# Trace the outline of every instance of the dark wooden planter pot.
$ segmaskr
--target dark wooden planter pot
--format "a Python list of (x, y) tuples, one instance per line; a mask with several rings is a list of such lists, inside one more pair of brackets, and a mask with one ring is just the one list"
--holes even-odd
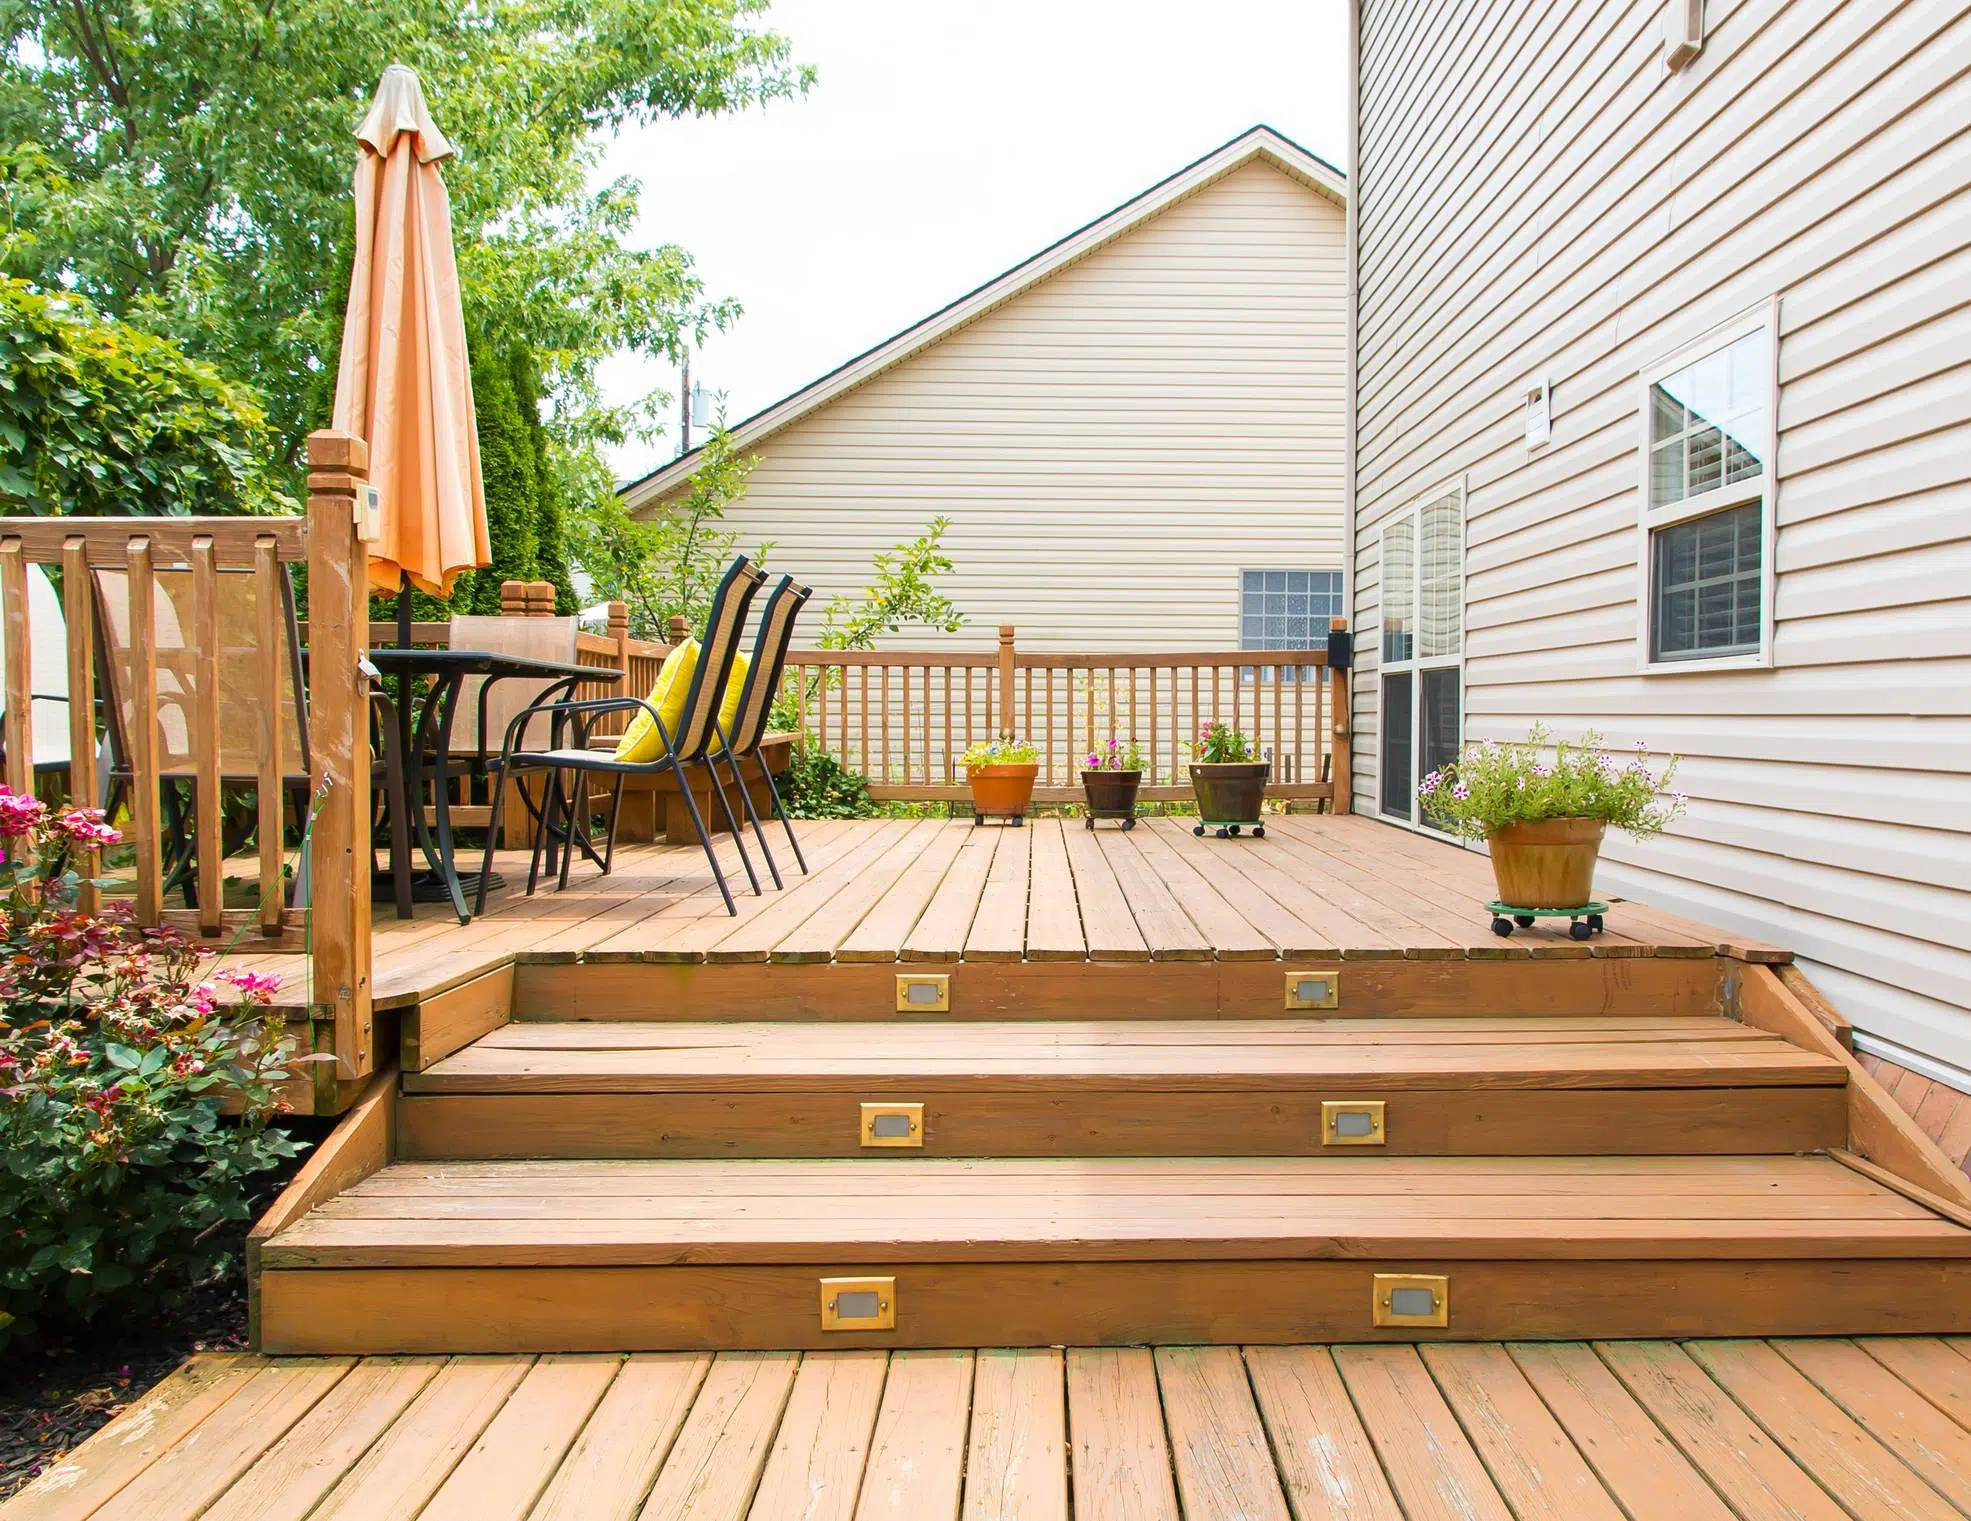
[(1594, 873), (1606, 822), (1591, 818), (1557, 818), (1508, 826), (1487, 838), (1500, 901), (1515, 907), (1562, 909), (1580, 907), (1592, 899)]
[(1258, 823), (1262, 815), (1261, 803), (1271, 767), (1268, 761), (1230, 763), (1191, 763), (1188, 774), (1198, 803), (1201, 820), (1215, 824)]
[(1133, 827), (1135, 806), (1142, 775), (1141, 770), (1082, 770), (1081, 775), (1087, 802), (1087, 824), (1091, 829), (1097, 819), (1117, 819), (1123, 822), (1125, 829)]
[(976, 822), (991, 817), (1007, 818), (1018, 824), (1022, 820), (1030, 804), (1038, 771), (1038, 763), (1004, 763), (967, 768), (967, 778), (971, 788)]

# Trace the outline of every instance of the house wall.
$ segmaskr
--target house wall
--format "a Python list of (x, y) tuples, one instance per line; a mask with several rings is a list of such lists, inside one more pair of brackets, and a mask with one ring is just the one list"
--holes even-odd
[[(1466, 736), (1514, 737), (1542, 718), (1568, 737), (1596, 727), (1613, 743), (1680, 752), (1691, 808), (1672, 836), (1644, 846), (1612, 838), (1602, 883), (1793, 947), (1864, 1032), (1971, 1068), (1971, 129), (1971, 13), (1946, 1), (1710, 0), (1703, 53), (1681, 74), (1664, 73), (1657, 0), (1569, 0), (1529, 7), (1359, 0), (1355, 605), (1362, 673), (1355, 690), (1357, 805), (1370, 812), (1376, 797), (1377, 530), (1382, 520), (1446, 481), (1466, 480)], [(1777, 296), (1779, 339), (1774, 668), (1713, 674), (1638, 674), (1639, 370), (1721, 323)], [(1553, 442), (1532, 454), (1523, 443), (1520, 395), (1543, 375), (1553, 381)]]
[(1344, 338), (1343, 210), (1332, 200), (1265, 161), (1251, 161), (752, 448), (759, 459), (744, 501), (727, 516), (747, 544), (771, 540), (770, 565), (809, 578), (818, 590), (808, 632), (831, 596), (868, 585), (874, 553), (918, 536), (937, 513), (952, 519), (944, 541), (956, 567), (944, 586), (971, 622), (958, 636), (909, 635), (909, 645), (990, 648), (1002, 621), (1017, 625), (1021, 646), (1042, 649), (1236, 649), (1241, 569), (1342, 569), (1341, 517)]

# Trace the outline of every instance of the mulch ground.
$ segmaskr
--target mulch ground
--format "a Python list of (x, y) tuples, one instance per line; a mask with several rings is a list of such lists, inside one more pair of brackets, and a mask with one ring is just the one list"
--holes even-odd
[[(220, 1279), (178, 1295), (169, 1311), (137, 1320), (110, 1310), (89, 1329), (0, 1351), (0, 1500), (6, 1499), (140, 1397), (194, 1353), (243, 1349), (247, 1339), (246, 1285), (243, 1263), (246, 1222), (233, 1227), (232, 1268)], [(268, 1177), (254, 1212), (264, 1211), (302, 1158)], [(317, 1122), (297, 1121), (294, 1128), (311, 1142), (318, 1142)]]

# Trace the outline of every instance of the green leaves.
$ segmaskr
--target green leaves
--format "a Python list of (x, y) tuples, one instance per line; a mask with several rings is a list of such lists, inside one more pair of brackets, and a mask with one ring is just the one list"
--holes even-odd
[(192, 359), (176, 344), (103, 316), (78, 295), (43, 295), (18, 279), (0, 279), (0, 437), (0, 493), (8, 511), (48, 514), (226, 513), (267, 510), (278, 500), (264, 471), (273, 438), (253, 394)]
[(596, 410), (595, 366), (616, 348), (672, 353), (680, 338), (729, 319), (732, 307), (707, 301), (682, 249), (633, 247), (640, 207), (634, 182), (590, 187), (602, 136), (627, 123), (741, 108), (805, 92), (813, 75), (791, 63), (788, 43), (764, 28), (765, 0), (489, 0), (464, 7), (438, 0), (16, 0), (0, 9), (0, 269), (49, 290), (66, 285), (133, 326), (170, 338), (261, 393), (282, 462), (293, 463), (308, 429), (326, 420), (351, 261), (353, 132), (387, 63), (400, 60), (419, 71), (435, 118), (460, 151), (445, 167), (470, 326), (503, 350), (521, 342), (536, 352), (567, 438)]
[(1601, 749), (1601, 735), (1589, 730), (1578, 744), (1554, 741), (1544, 725), (1535, 725), (1522, 743), (1468, 742), (1454, 764), (1423, 777), (1418, 789), (1426, 815), (1443, 831), (1482, 839), (1509, 825), (1558, 818), (1595, 818), (1642, 839), (1661, 831), (1681, 813), (1686, 800), (1681, 793), (1667, 791), (1679, 764), (1673, 755), (1659, 776), (1651, 770), (1642, 745), (1625, 761)]

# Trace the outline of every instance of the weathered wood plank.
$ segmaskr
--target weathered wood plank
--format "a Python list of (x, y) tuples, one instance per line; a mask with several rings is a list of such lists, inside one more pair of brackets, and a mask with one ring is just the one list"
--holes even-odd
[(1239, 1349), (1228, 1347), (1157, 1348), (1155, 1359), (1179, 1493), (1188, 1521), (1289, 1521), (1290, 1515)]
[(649, 1492), (712, 1363), (710, 1354), (659, 1353), (631, 1355), (626, 1359), (529, 1516), (527, 1521), (630, 1521)]
[(1056, 1348), (1020, 1350), (982, 1350), (977, 1352), (962, 1510), (963, 1521), (1066, 1521), (1069, 1511), (1066, 1465), (1066, 1424), (1062, 1355)]
[(640, 1514), (641, 1521), (742, 1521), (758, 1484), (767, 1453), (794, 1381), (799, 1359), (794, 1354), (722, 1353), (716, 1357), (681, 1431)]
[(1510, 1521), (1512, 1514), (1414, 1349), (1406, 1347), (1343, 1346), (1334, 1349), (1335, 1360), (1379, 1456), (1393, 1490), (1410, 1521)]
[(748, 1515), (750, 1521), (852, 1521), (885, 1382), (887, 1354), (880, 1351), (812, 1352), (803, 1358)]
[(1971, 1432), (1971, 1356), (1960, 1356), (1949, 1341), (1932, 1338), (1862, 1338), (1857, 1345), (1966, 1430)]
[(456, 1358), (440, 1369), (406, 1410), (333, 1489), (309, 1521), (368, 1521), (381, 1516), (416, 1516), (491, 1421), (532, 1364), (528, 1358), (475, 1356)]
[[(1855, 1515), (1949, 1521), (1959, 1510), (1938, 1493), (1933, 1481), (1908, 1465), (1908, 1455), (1877, 1438), (1868, 1421), (1856, 1418), (1774, 1347), (1758, 1340), (1686, 1343), (1686, 1352), (1786, 1450), (1791, 1459)], [(1883, 1414), (1893, 1424), (1909, 1410), (1927, 1403), (1906, 1388), (1898, 1400), (1895, 1380), (1849, 1343), (1831, 1343), (1864, 1368), (1873, 1367), (1880, 1377), (1867, 1387), (1889, 1401)], [(1971, 1494), (1971, 1470), (1935, 1462), (1940, 1455), (1921, 1441), (1905, 1442), (1919, 1462), (1926, 1458), (1961, 1495)], [(1948, 1433), (1961, 1454), (1971, 1450), (1948, 1420), (1930, 1409), (1930, 1430)], [(1832, 1381), (1842, 1366), (1838, 1357), (1817, 1359), (1811, 1349), (1799, 1355)]]
[(612, 1354), (559, 1354), (542, 1357), (532, 1365), (497, 1414), (419, 1515), (422, 1521), (522, 1521), (549, 1482), (618, 1372), (622, 1360)]
[(1502, 1495), (1520, 1521), (1624, 1521), (1624, 1515), (1502, 1346), (1483, 1344), (1424, 1346), (1420, 1354)]
[(1147, 1348), (1126, 1349), (1070, 1349), (1067, 1353), (1067, 1394), (1072, 1447), (1073, 1510), (1079, 1521), (1177, 1521), (1178, 1509), (1153, 1356)]
[(370, 1358), (357, 1365), (234, 1483), (206, 1515), (203, 1521), (302, 1521), (424, 1389), (444, 1364), (438, 1357)]
[(1664, 1342), (1598, 1342), (1595, 1351), (1744, 1521), (1837, 1521), (1847, 1514), (1677, 1344)]
[(958, 1514), (969, 1428), (975, 1357), (970, 1350), (900, 1351), (892, 1354), (854, 1521), (953, 1521)]
[(1269, 1434), (1285, 1490), (1296, 1521), (1403, 1521), (1403, 1516), (1327, 1347), (1248, 1347), (1244, 1353), (1258, 1405)]

